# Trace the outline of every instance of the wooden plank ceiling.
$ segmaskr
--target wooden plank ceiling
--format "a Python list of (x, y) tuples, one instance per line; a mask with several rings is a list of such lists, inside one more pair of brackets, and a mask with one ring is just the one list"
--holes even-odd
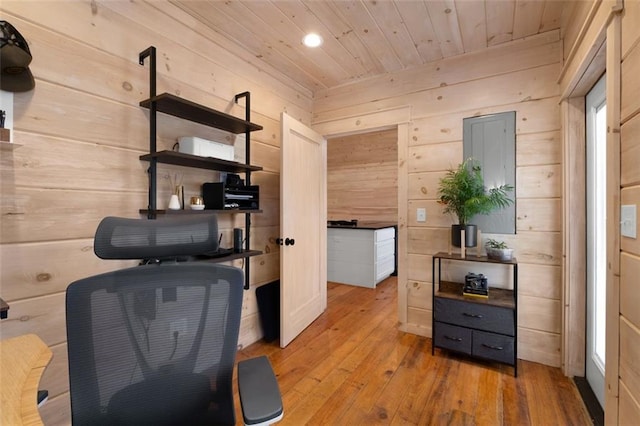
[[(560, 17), (566, 1), (550, 0), (365, 0), (339, 1), (313, 0), (232, 0), (223, 1), (197, 0), (171, 0), (174, 4), (216, 32), (226, 37), (251, 55), (281, 71), (312, 92), (381, 74), (407, 69), (444, 58), (476, 51), (513, 40), (560, 28)], [(302, 37), (309, 32), (316, 32), (323, 37), (324, 43), (320, 48), (311, 49), (302, 45)]]

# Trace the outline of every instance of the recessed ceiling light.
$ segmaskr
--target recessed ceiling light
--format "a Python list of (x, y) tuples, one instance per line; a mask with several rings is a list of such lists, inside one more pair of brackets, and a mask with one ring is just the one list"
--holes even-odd
[(310, 47), (316, 47), (320, 46), (323, 42), (323, 40), (321, 36), (315, 33), (310, 33), (306, 35), (305, 35), (302, 41), (305, 46)]

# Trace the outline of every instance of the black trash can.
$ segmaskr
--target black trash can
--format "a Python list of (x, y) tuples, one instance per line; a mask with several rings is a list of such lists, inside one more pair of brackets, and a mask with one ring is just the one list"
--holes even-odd
[(280, 338), (280, 281), (278, 280), (261, 286), (256, 289), (256, 295), (259, 314), (264, 336), (263, 338), (267, 343)]

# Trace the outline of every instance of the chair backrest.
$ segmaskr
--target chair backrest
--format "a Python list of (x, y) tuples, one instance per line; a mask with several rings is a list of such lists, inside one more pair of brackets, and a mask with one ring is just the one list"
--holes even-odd
[(209, 252), (215, 252), (218, 248), (218, 237), (217, 216), (211, 215), (188, 215), (154, 220), (107, 217), (102, 220), (97, 229), (94, 239), (94, 251), (97, 256), (103, 259), (172, 259), (203, 254)]
[[(71, 407), (73, 424), (235, 424), (232, 379), (240, 323), (244, 276), (242, 269), (212, 263), (166, 261), (153, 263), (99, 275), (74, 282), (68, 286), (66, 301)], [(108, 247), (108, 258), (131, 258), (150, 259), (180, 257), (201, 250), (209, 251), (211, 247), (195, 249), (181, 237), (176, 238), (169, 229), (183, 236), (191, 232), (184, 229), (208, 228), (199, 218), (185, 220), (179, 227), (169, 221), (155, 221), (108, 218), (100, 225), (96, 238), (96, 253), (103, 254), (103, 248)], [(193, 234), (193, 240), (196, 245), (202, 244), (201, 234)], [(123, 247), (123, 255), (119, 255), (114, 247)], [(140, 249), (132, 251), (134, 245)]]

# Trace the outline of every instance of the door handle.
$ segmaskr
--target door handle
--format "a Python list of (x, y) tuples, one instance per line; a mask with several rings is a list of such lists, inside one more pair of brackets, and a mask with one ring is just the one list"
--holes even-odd
[(293, 246), (295, 244), (295, 240), (292, 238), (288, 238), (288, 237), (283, 240), (282, 238), (278, 237), (277, 239), (276, 237), (275, 243), (279, 245), (284, 245), (289, 246), (289, 245)]

